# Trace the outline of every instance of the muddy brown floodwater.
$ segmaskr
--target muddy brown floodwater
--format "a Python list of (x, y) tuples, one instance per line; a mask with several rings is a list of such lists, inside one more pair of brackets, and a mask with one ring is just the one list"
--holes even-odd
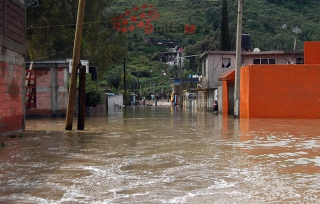
[(0, 141), (5, 142), (5, 146), (0, 148), (0, 203), (148, 203), (320, 203), (320, 120), (248, 119), (237, 120), (208, 112), (171, 107), (138, 106), (112, 112), (107, 115), (87, 118), (85, 131), (64, 131), (65, 119), (28, 119), (23, 138), (17, 137), (1, 136)]

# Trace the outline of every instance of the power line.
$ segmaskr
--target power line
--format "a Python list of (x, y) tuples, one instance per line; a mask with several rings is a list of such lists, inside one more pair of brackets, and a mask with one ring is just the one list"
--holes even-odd
[[(62, 27), (71, 26), (75, 26), (75, 23), (71, 23), (73, 24), (60, 24), (56, 25), (40, 26), (35, 27), (33, 26), (26, 29), (38, 29), (49, 28)], [(212, 8), (217, 8), (221, 7), (222, 9), (222, 6), (217, 6), (219, 7), (214, 6), (216, 7), (211, 7), (203, 9), (192, 9), (180, 11), (180, 13), (198, 12), (199, 11), (206, 11)], [(113, 20), (106, 20), (104, 21), (98, 21), (88, 22), (84, 22), (84, 24), (101, 23), (106, 22), (110, 22)], [(64, 19), (68, 16), (64, 17), (50, 18), (45, 18), (50, 20), (59, 19)], [(85, 17), (88, 16), (99, 16), (97, 15), (85, 15)], [(33, 20), (35, 21), (39, 20), (37, 19)], [(32, 23), (32, 21), (29, 22)], [(75, 18), (74, 16), (73, 18)]]
[[(69, 26), (74, 26), (77, 24), (63, 24), (59, 25), (45, 26), (35, 27), (27, 28), (28, 30), (33, 29), (38, 29), (51, 28), (55, 28)], [(106, 20), (104, 21), (87, 22), (83, 24), (101, 23), (111, 22), (113, 20)], [(70, 47), (66, 49), (55, 53), (47, 56), (48, 57), (53, 56), (59, 53), (63, 52), (72, 48), (73, 47)], [(208, 10), (208, 8), (204, 9), (195, 9), (184, 11), (186, 12), (193, 11), (197, 11)], [(92, 56), (91, 58), (90, 56), (90, 59), (95, 57), (96, 56)], [(39, 59), (43, 59), (46, 57), (43, 57)], [(153, 44), (152, 45), (159, 51)], [(217, 34), (216, 35), (217, 37)], [(215, 38), (216, 40), (216, 37)]]
[[(46, 26), (33, 27), (33, 26), (25, 29), (28, 29), (26, 30), (37, 29), (52, 28), (62, 27), (75, 26), (76, 24), (74, 23), (72, 24), (62, 24), (58, 25)], [(82, 23), (85, 25), (86, 24), (93, 24), (100, 23), (111, 22), (111, 20), (106, 20), (108, 21), (100, 21), (90, 22), (86, 22)]]

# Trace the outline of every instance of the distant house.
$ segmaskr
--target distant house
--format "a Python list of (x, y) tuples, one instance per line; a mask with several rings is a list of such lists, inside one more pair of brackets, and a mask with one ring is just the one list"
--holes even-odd
[(26, 7), (19, 0), (9, 0), (3, 1), (0, 1), (0, 50), (1, 48), (0, 57), (0, 135), (10, 132), (23, 130), (25, 125), (24, 106), (23, 102), (24, 84), (25, 80), (24, 57), (26, 53), (25, 27), (26, 23)]
[[(198, 86), (198, 105), (208, 109), (212, 109), (214, 100), (218, 100), (219, 104), (222, 102), (219, 93), (221, 94), (222, 82), (217, 79), (225, 73), (235, 69), (235, 65), (236, 55), (235, 51), (209, 51), (204, 53), (200, 56), (200, 60), (202, 64), (202, 79)], [(303, 52), (295, 52), (273, 51), (261, 51), (257, 49), (252, 50), (254, 51), (243, 51), (241, 55), (242, 61), (243, 66), (248, 65), (260, 65), (283, 64), (303, 64), (304, 62)], [(229, 88), (231, 94), (234, 86), (230, 85)], [(233, 102), (234, 101), (230, 100), (230, 107), (233, 107)], [(219, 106), (219, 112), (221, 112), (221, 106)], [(231, 108), (229, 112), (232, 112)]]
[[(320, 119), (320, 86), (319, 82), (320, 76), (320, 60), (319, 56), (320, 50), (320, 42), (305, 42), (304, 49), (304, 64), (284, 64), (266, 65), (268, 64), (259, 65), (253, 64), (242, 67), (240, 71), (240, 102), (239, 107), (240, 111), (239, 118), (315, 118)], [(233, 113), (233, 107), (231, 101), (233, 101), (233, 89), (229, 88), (234, 86), (235, 72), (231, 71), (218, 78), (222, 81), (222, 85), (220, 97), (221, 101), (220, 105), (222, 114)]]
[[(197, 75), (193, 75), (188, 78), (181, 78), (181, 84), (180, 82), (180, 78), (174, 78), (173, 80), (173, 84), (171, 85), (172, 89), (171, 88), (171, 93), (175, 93), (174, 94), (178, 99), (180, 96), (180, 94), (182, 94), (182, 97), (186, 100), (188, 99), (187, 95), (188, 95), (195, 92), (195, 89), (191, 87), (195, 87), (192, 85), (196, 85), (199, 81), (199, 79)], [(181, 89), (182, 91), (186, 91), (185, 93), (180, 93), (180, 84), (182, 85)], [(193, 96), (193, 94), (189, 95), (191, 96), (191, 95)], [(189, 97), (192, 98), (194, 98), (193, 97)], [(189, 87), (190, 85), (190, 89)]]
[(184, 60), (183, 56), (184, 52), (183, 51), (175, 50), (175, 48), (167, 48), (168, 51), (166, 52), (160, 52), (159, 55), (159, 59), (160, 61), (165, 63), (171, 67), (173, 67), (175, 65), (180, 66), (180, 58), (181, 60), (181, 65), (183, 68)]

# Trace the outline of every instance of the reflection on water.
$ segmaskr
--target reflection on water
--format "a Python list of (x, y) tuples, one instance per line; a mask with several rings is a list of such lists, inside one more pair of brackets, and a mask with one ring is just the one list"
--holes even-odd
[(0, 203), (268, 203), (272, 202), (311, 203), (320, 203), (320, 187), (317, 183), (320, 179), (320, 133), (319, 120), (237, 119), (205, 112), (188, 109), (183, 110), (178, 107), (132, 107), (122, 111), (116, 111), (105, 116), (87, 118), (85, 131), (64, 131), (65, 119), (47, 119), (27, 120), (27, 128), (22, 138), (0, 137), (0, 142), (5, 142), (5, 147), (0, 147)]

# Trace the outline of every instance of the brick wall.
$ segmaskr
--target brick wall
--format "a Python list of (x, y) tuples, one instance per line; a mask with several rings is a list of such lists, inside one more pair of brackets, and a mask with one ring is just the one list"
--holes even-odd
[(4, 20), (5, 22), (4, 14), (5, 16), (4, 5), (4, 0), (0, 0), (0, 34), (4, 35), (2, 34), (4, 34), (4, 29), (5, 25)]
[(37, 82), (36, 80), (37, 89), (36, 98), (37, 96), (37, 101), (36, 108), (42, 110), (51, 110), (51, 93), (50, 89), (51, 83), (51, 73), (50, 68), (38, 68), (40, 69), (36, 69), (36, 74)]
[[(61, 114), (66, 114), (67, 104), (67, 100), (66, 100), (68, 96), (67, 92), (68, 90), (68, 82), (67, 84), (65, 80), (69, 77), (64, 75), (66, 74), (66, 72), (65, 68), (57, 68), (57, 86), (61, 88), (58, 88), (58, 111), (59, 109)], [(64, 88), (65, 86), (66, 88), (66, 89)]]
[(14, 51), (21, 54), (26, 54), (25, 37), (26, 13), (26, 9), (25, 5), (18, 0), (0, 0), (0, 38), (1, 46)]
[(6, 15), (7, 21), (6, 33), (8, 37), (15, 41), (23, 44), (25, 36), (24, 37), (25, 31), (24, 33), (25, 27), (25, 10), (19, 6), (14, 2), (12, 0), (8, 0), (6, 5), (7, 11)]
[[(40, 62), (35, 62), (33, 70), (36, 70), (36, 108), (30, 109), (26, 109), (26, 117), (40, 117), (63, 116), (66, 114), (67, 101), (68, 93), (68, 66), (65, 64), (60, 64)], [(28, 66), (25, 68), (29, 68)]]
[(25, 69), (24, 54), (26, 53), (25, 40), (25, 6), (16, 0), (0, 0), (0, 135), (8, 132), (17, 131), (24, 129), (24, 95)]
[(23, 96), (23, 91), (22, 91), (25, 72), (24, 71), (24, 61), (23, 57), (19, 54), (12, 51), (1, 48), (0, 59), (2, 59), (0, 62), (0, 134), (13, 131), (22, 130), (24, 125), (24, 118), (22, 98)]

